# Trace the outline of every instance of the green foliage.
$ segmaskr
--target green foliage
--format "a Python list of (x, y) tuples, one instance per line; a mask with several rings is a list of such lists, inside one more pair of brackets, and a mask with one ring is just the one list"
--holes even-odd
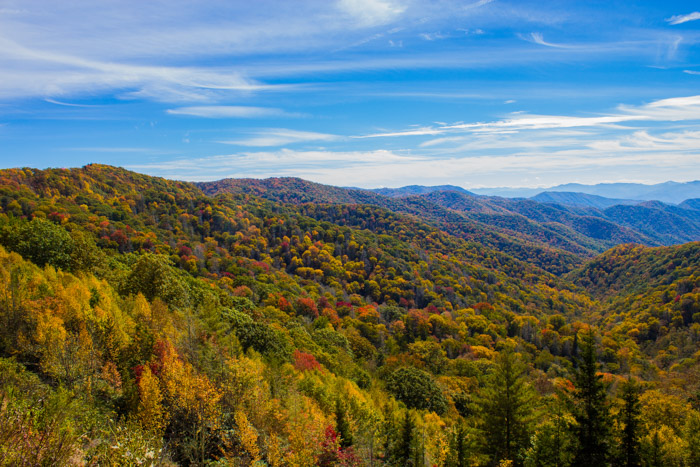
[(141, 293), (150, 301), (158, 298), (173, 306), (186, 306), (190, 301), (187, 285), (172, 266), (168, 258), (162, 255), (144, 254), (136, 260), (122, 288), (122, 293), (131, 294)]
[(532, 428), (535, 394), (525, 377), (525, 367), (512, 350), (507, 349), (497, 355), (495, 365), (488, 375), (486, 385), (482, 390), (479, 399), (479, 403), (483, 417), (482, 429), (484, 433), (484, 441), (485, 451), (490, 454), (494, 462), (505, 460), (510, 460), (520, 465), (523, 454), (529, 443)]
[(433, 411), (439, 414), (443, 414), (447, 409), (447, 401), (440, 388), (429, 373), (415, 368), (405, 367), (396, 370), (387, 378), (387, 390), (391, 393), (399, 400), (405, 403), (409, 408), (422, 409)]
[(581, 356), (579, 360), (574, 382), (576, 389), (574, 393), (574, 414), (577, 424), (575, 429), (578, 442), (578, 448), (574, 462), (574, 466), (607, 465), (610, 453), (610, 434), (611, 428), (607, 396), (607, 388), (598, 372), (599, 365), (597, 359), (595, 336), (593, 329), (589, 329), (583, 336), (581, 344)]
[(75, 247), (74, 241), (70, 234), (63, 228), (50, 221), (36, 217), (29, 222), (23, 221), (14, 222), (4, 226), (0, 235), (0, 242), (10, 250), (16, 252), (40, 266), (48, 265), (67, 270), (71, 269), (72, 263), (71, 255)]
[[(251, 182), (256, 189), (211, 197), (207, 187), (153, 178), (110, 167), (93, 165), (73, 170), (10, 169), (0, 172), (0, 238), (15, 254), (0, 248), (0, 398), (6, 441), (0, 447), (14, 464), (19, 455), (39, 463), (102, 465), (160, 464), (311, 465), (330, 460), (345, 465), (491, 465), (507, 458), (516, 464), (568, 466), (585, 449), (608, 450), (613, 437), (620, 448), (637, 438), (643, 459), (693, 466), (697, 443), (698, 409), (687, 403), (698, 391), (700, 320), (697, 244), (655, 250), (621, 246), (565, 278), (545, 272), (569, 270), (600, 246), (553, 225), (545, 228), (507, 213), (475, 222), (483, 213), (466, 216), (443, 207), (469, 208), (470, 199), (435, 195), (395, 203), (337, 189), (328, 201), (336, 204), (303, 203), (330, 194), (323, 187), (290, 180)], [(637, 388), (643, 408), (636, 436), (626, 434), (636, 417), (621, 376), (631, 373), (643, 383)], [(556, 216), (532, 203), (500, 206), (489, 200), (489, 209), (522, 210), (522, 216)], [(605, 392), (617, 384), (622, 402), (609, 418)], [(598, 343), (580, 330), (598, 330)], [(571, 406), (561, 403), (572, 392)], [(277, 203), (281, 195), (293, 204)]]
[(641, 430), (641, 404), (639, 398), (640, 389), (637, 383), (630, 378), (620, 386), (620, 398), (623, 404), (618, 415), (618, 423), (621, 429), (621, 441), (619, 447), (619, 464), (628, 467), (636, 467), (641, 466), (640, 446)]
[(291, 358), (292, 348), (288, 337), (281, 331), (265, 323), (252, 322), (243, 323), (236, 329), (236, 333), (240, 342), (244, 349), (252, 348), (261, 353), (271, 358), (281, 360), (288, 360)]

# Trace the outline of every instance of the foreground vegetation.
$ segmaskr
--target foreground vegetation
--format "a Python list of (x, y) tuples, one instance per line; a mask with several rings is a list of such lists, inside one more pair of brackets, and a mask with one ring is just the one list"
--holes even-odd
[(548, 251), (545, 265), (537, 264), (535, 251), (527, 262), (480, 243), (455, 236), (415, 217), (366, 204), (285, 204), (242, 193), (207, 196), (195, 185), (147, 177), (111, 167), (93, 165), (73, 170), (4, 170), (0, 176), (0, 465), (448, 465), (563, 465), (700, 466), (700, 351), (700, 243), (654, 249), (621, 245), (563, 277), (548, 273), (557, 256)]

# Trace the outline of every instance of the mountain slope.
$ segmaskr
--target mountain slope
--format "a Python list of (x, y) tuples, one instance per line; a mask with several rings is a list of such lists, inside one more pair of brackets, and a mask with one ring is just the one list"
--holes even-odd
[(616, 205), (623, 204), (629, 205), (639, 203), (635, 200), (617, 199), (582, 193), (572, 192), (566, 192), (546, 191), (529, 198), (535, 201), (542, 203), (549, 203), (580, 207), (589, 207), (603, 209)]
[[(565, 278), (544, 271), (533, 245), (420, 196), (378, 199), (414, 213), (408, 214), (369, 204), (303, 202), (302, 186), (335, 200), (348, 194), (283, 180), (278, 194), (264, 187), (259, 194), (285, 197), (298, 203), (281, 203), (252, 194), (244, 183), (239, 192), (208, 196), (195, 185), (150, 177), (108, 166), (92, 165), (72, 170), (0, 170), (0, 407), (2, 454), (9, 465), (69, 463), (195, 465), (221, 464), (258, 465), (407, 465), (404, 447), (431, 465), (495, 465), (488, 448), (476, 443), (465, 452), (460, 438), (482, 439), (493, 426), (486, 415), (506, 361), (518, 365), (516, 384), (527, 392), (534, 436), (551, 429), (552, 416), (574, 416), (559, 394), (576, 388), (577, 349), (587, 344), (596, 356), (595, 367), (612, 387), (631, 377), (643, 381), (642, 413), (675, 415), (643, 422), (665, 433), (700, 418), (688, 401), (700, 387), (693, 375), (698, 368), (696, 312), (697, 278), (697, 244), (661, 249), (621, 246)], [(693, 430), (682, 430), (671, 440), (646, 441), (645, 448), (673, 446), (683, 459), (690, 457)], [(497, 198), (474, 208), (473, 215), (512, 216), (527, 226), (527, 218), (505, 208)], [(671, 284), (677, 296), (653, 290), (647, 311), (626, 290), (645, 295), (649, 285)], [(610, 269), (609, 297), (584, 281), (601, 268)], [(488, 244), (500, 238), (533, 258), (527, 263)], [(564, 208), (550, 212), (531, 201), (517, 206), (542, 216), (564, 215)], [(456, 236), (421, 219), (422, 215), (463, 230)], [(526, 439), (522, 454), (530, 462), (534, 451)], [(613, 441), (622, 435), (615, 424), (610, 425)], [(566, 425), (556, 435), (576, 436)], [(459, 193), (433, 193), (444, 201)], [(617, 311), (622, 310), (640, 310), (640, 318)], [(650, 267), (656, 275), (651, 280), (644, 275)], [(601, 393), (612, 403), (615, 394)]]
[(472, 192), (483, 195), (513, 197), (532, 197), (543, 192), (575, 192), (617, 199), (625, 199), (645, 201), (656, 200), (668, 203), (677, 204), (687, 199), (700, 197), (700, 181), (692, 181), (687, 183), (669, 182), (649, 185), (632, 183), (606, 183), (594, 185), (586, 185), (574, 183), (539, 189), (527, 188), (497, 188), (471, 189)]

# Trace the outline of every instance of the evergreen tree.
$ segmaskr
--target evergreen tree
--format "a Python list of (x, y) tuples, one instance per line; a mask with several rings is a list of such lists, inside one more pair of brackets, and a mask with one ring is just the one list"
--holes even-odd
[(469, 459), (470, 455), (471, 445), (468, 438), (469, 434), (465, 423), (460, 421), (453, 429), (450, 438), (449, 453), (446, 465), (450, 467), (466, 467), (470, 465)]
[(598, 374), (598, 366), (596, 350), (595, 336), (591, 328), (581, 339), (581, 356), (578, 361), (578, 367), (575, 374), (574, 408), (573, 413), (578, 424), (575, 428), (575, 433), (578, 440), (578, 447), (574, 461), (574, 466), (588, 467), (608, 465), (609, 452), (610, 424), (606, 390), (606, 386), (602, 380), (602, 376)]
[(529, 442), (532, 421), (534, 392), (524, 376), (525, 367), (512, 350), (508, 349), (499, 354), (495, 366), (488, 376), (487, 383), (481, 394), (481, 408), (483, 416), (482, 425), (486, 450), (495, 462), (504, 459), (513, 461), (520, 465), (519, 458)]
[(566, 409), (564, 399), (558, 394), (552, 398), (547, 405), (547, 416), (537, 428), (532, 438), (531, 446), (527, 451), (525, 461), (525, 467), (563, 467), (570, 466), (573, 459), (572, 447), (576, 443), (570, 428), (574, 422), (573, 416)]
[(413, 462), (413, 448), (415, 433), (415, 422), (410, 411), (406, 410), (400, 427), (399, 434), (393, 457), (396, 465), (404, 466), (409, 465)]
[(349, 422), (347, 418), (347, 412), (345, 406), (338, 397), (335, 404), (336, 429), (340, 437), (340, 444), (342, 448), (347, 448), (353, 444), (353, 437), (351, 431)]
[(639, 467), (641, 464), (640, 453), (640, 420), (641, 410), (639, 396), (639, 387), (633, 380), (628, 379), (620, 388), (623, 405), (619, 414), (618, 419), (621, 429), (620, 460), (619, 464), (628, 467)]
[(688, 457), (687, 458), (688, 465), (695, 466), (700, 465), (700, 414), (696, 411), (692, 411), (689, 416), (686, 422), (685, 431), (687, 446)]

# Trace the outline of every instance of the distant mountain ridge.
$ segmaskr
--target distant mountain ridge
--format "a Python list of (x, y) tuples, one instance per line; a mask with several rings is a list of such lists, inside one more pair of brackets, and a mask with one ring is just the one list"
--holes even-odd
[(547, 188), (513, 188), (509, 187), (495, 188), (477, 188), (469, 190), (475, 194), (491, 196), (500, 196), (512, 198), (523, 197), (533, 197), (544, 192), (570, 192), (581, 193), (609, 198), (645, 201), (654, 200), (675, 204), (681, 204), (685, 199), (700, 198), (700, 181), (694, 181), (682, 183), (670, 181), (662, 183), (649, 185), (632, 183), (605, 183), (593, 185), (587, 185), (575, 183), (565, 184)]
[(566, 192), (546, 191), (529, 198), (535, 201), (543, 203), (560, 204), (569, 206), (588, 207), (603, 209), (617, 205), (630, 205), (639, 204), (638, 200), (621, 199), (611, 198), (583, 193), (575, 192)]
[(439, 191), (457, 192), (477, 196), (477, 195), (468, 191), (461, 187), (452, 185), (427, 186), (417, 185), (411, 185), (398, 188), (380, 188), (368, 190), (378, 194), (391, 197), (401, 197), (426, 194)]
[(272, 178), (268, 179), (229, 179), (195, 184), (206, 194), (212, 196), (225, 193), (254, 195), (274, 201), (293, 204), (365, 204), (377, 206), (396, 213), (407, 214), (429, 223), (453, 235), (497, 249), (524, 261), (530, 261), (536, 256), (543, 268), (556, 274), (567, 271), (589, 258), (613, 246), (625, 243), (634, 243), (652, 246), (671, 245), (700, 239), (700, 214), (692, 200), (680, 207), (656, 201), (641, 201), (626, 199), (612, 199), (580, 193), (554, 192), (531, 199), (515, 199), (477, 195), (461, 188), (448, 185), (436, 187), (410, 186), (401, 188), (369, 190), (328, 186), (296, 178)]

